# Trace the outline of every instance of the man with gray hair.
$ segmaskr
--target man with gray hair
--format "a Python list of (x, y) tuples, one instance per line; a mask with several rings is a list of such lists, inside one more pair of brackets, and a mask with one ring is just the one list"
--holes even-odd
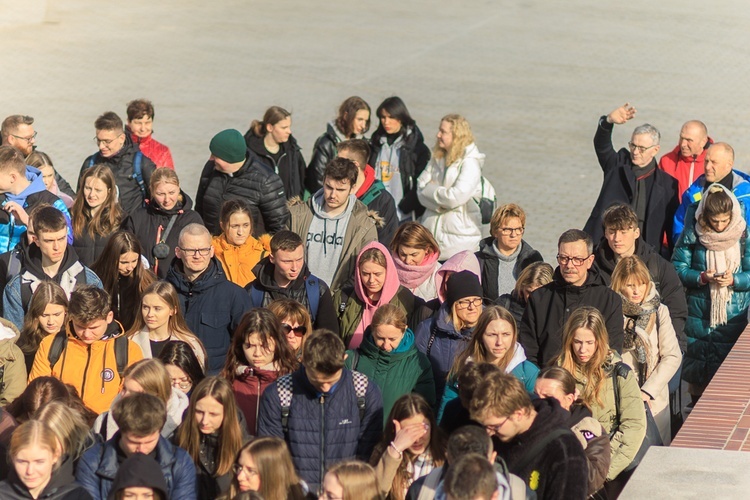
[(180, 301), (181, 310), (190, 329), (203, 343), (207, 352), (206, 370), (209, 375), (217, 374), (223, 366), (226, 355), (230, 347), (232, 336), (244, 313), (251, 306), (249, 296), (242, 288), (228, 280), (219, 261), (215, 258), (211, 235), (202, 224), (193, 223), (188, 225), (180, 232), (178, 245), (175, 249), (175, 256), (165, 279), (176, 288)]
[(614, 149), (611, 136), (615, 124), (623, 124), (635, 117), (636, 109), (627, 103), (600, 118), (594, 140), (595, 151), (604, 175), (602, 187), (598, 198), (584, 229), (597, 242), (603, 237), (602, 214), (610, 206), (620, 203), (628, 203), (637, 214), (642, 239), (657, 249), (662, 248), (665, 236), (670, 249), (674, 245), (671, 240), (673, 218), (678, 206), (677, 189), (677, 180), (657, 168), (656, 157), (660, 148), (660, 132), (649, 123), (636, 127), (628, 144), (629, 148), (623, 148), (618, 151)]

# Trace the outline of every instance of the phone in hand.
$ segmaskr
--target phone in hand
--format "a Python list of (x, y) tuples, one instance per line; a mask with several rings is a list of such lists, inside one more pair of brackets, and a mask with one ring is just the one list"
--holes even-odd
[(724, 277), (726, 273), (726, 271), (724, 272), (719, 273), (715, 273), (714, 272), (713, 277)]

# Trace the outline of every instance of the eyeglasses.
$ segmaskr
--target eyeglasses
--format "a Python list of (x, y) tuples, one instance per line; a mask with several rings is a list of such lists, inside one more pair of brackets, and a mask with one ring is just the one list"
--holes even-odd
[(641, 153), (643, 153), (648, 150), (658, 145), (654, 144), (648, 147), (636, 145), (632, 142), (628, 142), (628, 145), (631, 151), (638, 151)]
[(523, 227), (520, 227), (516, 228), (501, 228), (500, 230), (501, 234), (507, 236), (516, 234), (520, 235), (524, 234), (525, 228)]
[(31, 136), (27, 137), (23, 137), (12, 134), (9, 134), (13, 137), (17, 139), (25, 141), (30, 144), (34, 141), (37, 136), (37, 132), (33, 132), (35, 133)]
[(556, 257), (559, 264), (565, 267), (568, 263), (572, 263), (575, 267), (579, 267), (583, 265), (589, 257), (582, 258), (578, 257), (571, 257), (558, 254)]
[(497, 434), (504, 424), (509, 420), (510, 416), (504, 419), (500, 424), (494, 425), (484, 425), (484, 427), (487, 433), (491, 436)]
[(125, 134), (120, 134), (115, 138), (106, 140), (104, 139), (100, 139), (96, 137), (93, 139), (97, 146), (101, 144), (104, 144), (105, 146), (109, 146), (110, 144), (124, 135)]
[(465, 299), (457, 301), (456, 304), (458, 309), (466, 309), (472, 306), (475, 308), (481, 307), (483, 299), (478, 297), (473, 299)]
[(211, 247), (198, 249), (190, 249), (178, 247), (186, 256), (195, 256), (196, 254), (202, 256), (208, 256), (211, 250)]
[(235, 463), (232, 469), (235, 475), (239, 476), (243, 471), (248, 478), (254, 476), (259, 475), (258, 470), (243, 466), (239, 463)]
[(178, 388), (184, 391), (192, 387), (192, 381), (186, 377), (181, 378), (171, 378), (171, 387)]
[(293, 331), (295, 335), (304, 336), (308, 330), (305, 326), (301, 326), (293, 327), (286, 323), (282, 323), (281, 325), (284, 332), (287, 335)]

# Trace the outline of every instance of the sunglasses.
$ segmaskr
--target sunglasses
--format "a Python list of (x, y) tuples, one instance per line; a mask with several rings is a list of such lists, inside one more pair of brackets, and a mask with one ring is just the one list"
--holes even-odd
[(296, 335), (300, 336), (304, 336), (308, 329), (304, 326), (298, 326), (293, 328), (290, 324), (282, 323), (281, 325), (284, 332), (287, 335), (292, 332)]

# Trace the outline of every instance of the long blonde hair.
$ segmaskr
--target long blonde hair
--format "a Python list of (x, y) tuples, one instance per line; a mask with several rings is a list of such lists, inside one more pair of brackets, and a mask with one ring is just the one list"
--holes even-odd
[[(586, 405), (590, 407), (595, 405), (603, 406), (601, 395), (607, 376), (604, 366), (609, 354), (609, 340), (605, 321), (600, 312), (592, 307), (585, 306), (577, 309), (573, 312), (563, 327), (562, 350), (556, 359), (556, 364), (573, 374), (579, 381), (584, 383), (581, 398)], [(596, 343), (596, 351), (588, 362), (582, 364), (578, 359), (573, 346), (575, 334), (578, 329), (585, 329), (591, 331), (594, 335)]]
[(433, 152), (433, 157), (439, 159), (444, 157), (446, 166), (452, 164), (464, 156), (466, 147), (475, 142), (469, 123), (463, 116), (456, 114), (448, 114), (441, 119), (441, 123), (444, 122), (451, 124), (451, 131), (453, 136), (453, 140), (449, 150), (445, 150), (436, 143)]
[(383, 498), (378, 489), (377, 478), (374, 468), (368, 464), (354, 460), (346, 460), (333, 465), (327, 472), (327, 474), (332, 474), (338, 481), (342, 488), (342, 500), (380, 500)]
[(471, 338), (463, 351), (456, 356), (450, 370), (448, 377), (449, 380), (457, 378), (460, 371), (466, 363), (469, 358), (475, 363), (484, 363), (489, 362), (489, 356), (485, 345), (483, 341), (483, 335), (491, 322), (497, 320), (503, 320), (509, 323), (512, 329), (513, 335), (511, 347), (499, 361), (496, 365), (504, 372), (515, 354), (517, 338), (517, 326), (513, 315), (506, 309), (497, 305), (485, 308), (478, 319)]
[(56, 436), (62, 447), (61, 452), (76, 460), (83, 454), (88, 444), (94, 444), (90, 439), (90, 428), (84, 416), (72, 406), (68, 406), (63, 401), (53, 400), (41, 407), (34, 415), (33, 419), (44, 422)]
[[(260, 437), (252, 440), (239, 450), (235, 463), (239, 464), (240, 457), (244, 454), (249, 455), (255, 464), (260, 480), (260, 487), (258, 491), (265, 500), (303, 500), (305, 496), (300, 485), (300, 480), (294, 468), (291, 456), (285, 441), (277, 437)], [(234, 474), (228, 493), (222, 498), (233, 499), (240, 492), (238, 479)]]

